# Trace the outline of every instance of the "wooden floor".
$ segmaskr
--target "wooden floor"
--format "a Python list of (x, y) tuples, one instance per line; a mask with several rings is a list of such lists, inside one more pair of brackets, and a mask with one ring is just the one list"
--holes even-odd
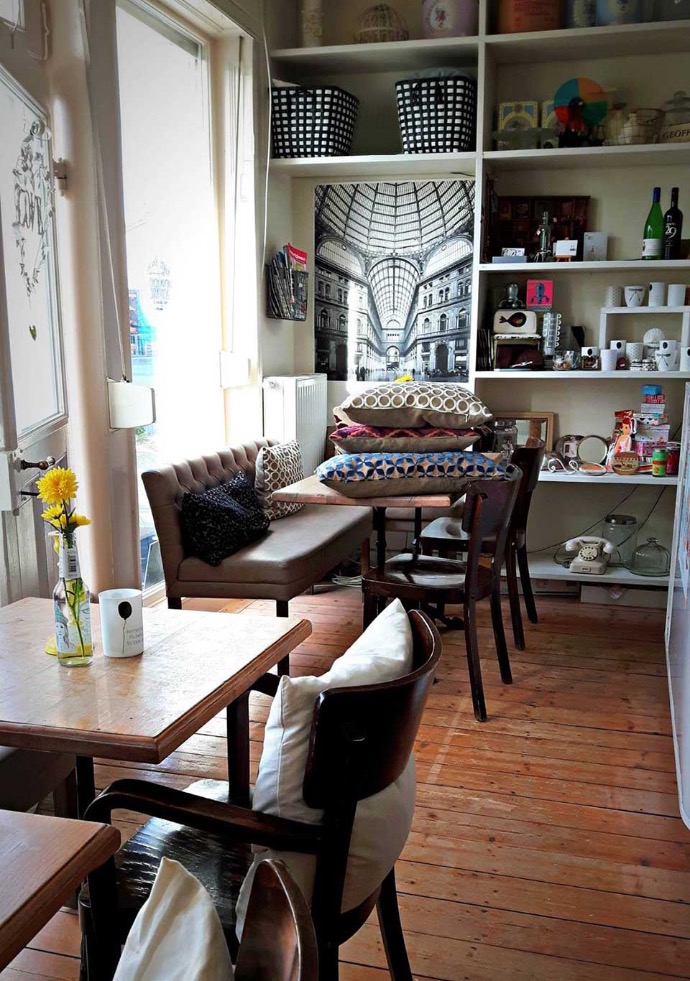
[[(418, 795), (414, 829), (397, 869), (403, 923), (415, 977), (451, 981), (624, 981), (690, 977), (690, 833), (679, 820), (663, 649), (661, 612), (582, 605), (572, 600), (539, 599), (540, 625), (527, 627), (527, 652), (512, 654), (514, 686), (501, 686), (485, 615), (480, 633), (489, 719), (483, 726), (473, 719), (460, 634), (446, 633), (438, 683), (432, 689), (417, 747)], [(321, 673), (358, 636), (361, 612), (358, 590), (342, 589), (296, 599), (290, 610), (313, 621), (314, 634), (292, 659), (296, 673)], [(63, 910), (2, 975), (2, 979), (77, 978), (79, 933), (75, 914)], [(217, 719), (149, 775), (182, 787), (201, 776), (224, 775), (223, 719)], [(379, 981), (387, 977), (376, 924), (370, 923), (342, 949), (343, 981)], [(258, 759), (268, 700), (259, 695), (252, 707), (254, 761)], [(129, 768), (109, 764), (96, 767), (97, 786), (126, 774)], [(273, 615), (273, 604), (234, 602), (227, 609)], [(123, 831), (131, 834), (134, 824), (123, 822)]]

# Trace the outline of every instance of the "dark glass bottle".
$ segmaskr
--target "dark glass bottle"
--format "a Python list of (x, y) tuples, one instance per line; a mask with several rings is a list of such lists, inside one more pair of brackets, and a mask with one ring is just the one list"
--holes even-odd
[(664, 259), (677, 259), (681, 258), (681, 240), (683, 215), (678, 206), (679, 188), (673, 187), (671, 194), (671, 205), (664, 216), (664, 233), (663, 242), (664, 248), (663, 255)]

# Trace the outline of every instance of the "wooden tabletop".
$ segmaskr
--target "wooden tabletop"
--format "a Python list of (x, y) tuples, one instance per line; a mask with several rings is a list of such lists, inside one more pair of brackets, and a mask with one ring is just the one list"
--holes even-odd
[(3, 879), (0, 894), (0, 971), (10, 962), (54, 915), (86, 876), (117, 851), (120, 843), (120, 832), (108, 825), (31, 814), (0, 811), (0, 875)]
[(262, 675), (311, 634), (311, 624), (305, 620), (159, 609), (144, 609), (145, 653), (133, 658), (107, 658), (101, 650), (98, 605), (91, 606), (95, 652), (91, 665), (67, 669), (43, 651), (53, 629), (52, 601), (30, 597), (0, 609), (0, 744), (36, 750), (65, 752), (131, 761), (160, 762), (223, 708), (248, 689)]
[(293, 502), (349, 506), (398, 508), (449, 508), (462, 494), (435, 494), (357, 498), (348, 497), (320, 482), (317, 476), (313, 475), (284, 488), (272, 492), (272, 500), (279, 502)]

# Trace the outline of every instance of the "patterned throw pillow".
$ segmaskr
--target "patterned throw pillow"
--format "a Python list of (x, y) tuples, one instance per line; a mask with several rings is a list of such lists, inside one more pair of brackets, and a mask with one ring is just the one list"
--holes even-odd
[[(269, 528), (269, 519), (260, 506), (244, 506), (231, 495), (238, 492), (237, 487), (228, 489), (228, 484), (215, 487), (201, 493), (188, 493), (183, 496), (181, 504), (181, 523), (186, 554), (196, 556), (213, 566), (217, 566), (226, 558), (246, 545), (264, 536)], [(239, 494), (243, 496), (244, 487), (240, 487)], [(230, 485), (236, 482), (238, 478), (233, 478)], [(244, 494), (244, 498), (249, 504), (249, 498)]]
[(334, 409), (335, 417), (346, 422), (355, 422), (369, 425), (414, 428), (433, 426), (461, 429), (481, 425), (492, 419), (492, 414), (477, 395), (457, 383), (392, 383), (380, 385), (349, 396), (342, 405)]
[(448, 428), (427, 426), (417, 429), (398, 427), (378, 427), (355, 423), (348, 426), (341, 424), (329, 435), (337, 451), (342, 453), (377, 452), (432, 452), (450, 450), (461, 451), (470, 447), (482, 434), (474, 429), (455, 430)]
[(293, 440), (286, 443), (262, 448), (257, 458), (256, 465), (255, 487), (257, 495), (270, 520), (277, 520), (298, 512), (305, 505), (298, 503), (272, 503), (272, 493), (304, 478), (304, 472), (301, 451), (298, 442)]
[(477, 479), (506, 479), (506, 469), (483, 454), (467, 452), (383, 453), (338, 455), (318, 466), (316, 473), (320, 481), (348, 497), (375, 497), (443, 493), (455, 494), (464, 491), (468, 483)]
[(252, 483), (247, 479), (245, 472), (240, 469), (231, 480), (221, 485), (224, 491), (244, 508), (251, 510), (262, 510), (262, 505), (258, 498), (256, 491)]

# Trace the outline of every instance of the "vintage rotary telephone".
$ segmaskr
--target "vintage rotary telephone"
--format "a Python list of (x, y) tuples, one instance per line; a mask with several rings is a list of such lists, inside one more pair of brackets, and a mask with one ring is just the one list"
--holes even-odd
[(605, 538), (590, 536), (584, 536), (568, 540), (565, 544), (565, 550), (570, 551), (579, 550), (578, 555), (574, 558), (569, 567), (572, 572), (584, 574), (604, 575), (610, 556), (616, 551), (615, 546)]

